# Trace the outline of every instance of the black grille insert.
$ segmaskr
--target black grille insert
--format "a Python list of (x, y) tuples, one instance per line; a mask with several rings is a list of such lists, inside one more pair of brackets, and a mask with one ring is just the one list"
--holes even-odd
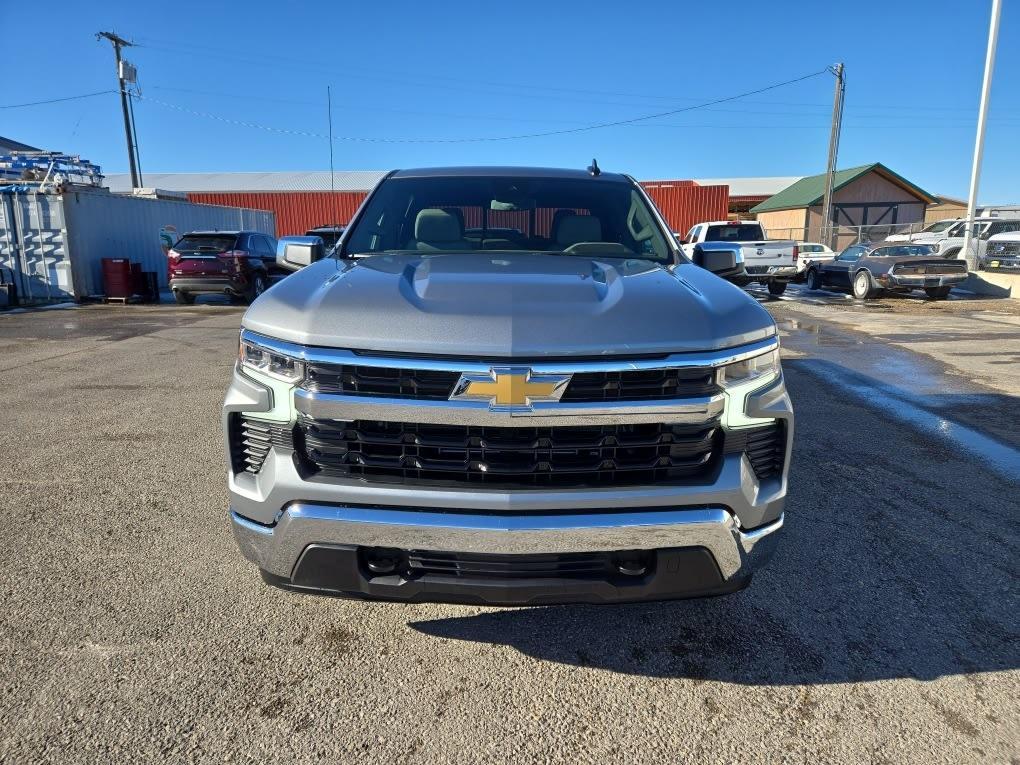
[(257, 419), (246, 415), (233, 414), (230, 421), (230, 435), (231, 455), (234, 472), (258, 473), (273, 444), (293, 449), (293, 432), (290, 424)]
[(669, 369), (633, 370), (609, 372), (575, 373), (561, 399), (565, 402), (583, 402), (674, 399), (714, 395), (718, 391), (713, 370), (702, 368), (688, 369)]
[[(460, 372), (367, 366), (350, 364), (308, 364), (305, 387), (313, 392), (423, 400), (448, 400), (460, 376)], [(562, 397), (563, 402), (591, 402), (674, 399), (707, 396), (718, 392), (713, 369), (700, 368), (696, 369), (662, 369), (575, 373)]]
[(459, 372), (376, 367), (357, 365), (308, 365), (305, 387), (316, 392), (354, 395), (433, 400), (447, 400), (460, 376)]
[(727, 431), (725, 449), (729, 453), (746, 453), (756, 475), (760, 479), (770, 478), (781, 474), (784, 466), (786, 447), (786, 434), (785, 423), (781, 420), (771, 425)]
[(696, 426), (660, 424), (536, 427), (459, 426), (373, 421), (319, 421), (303, 418), (299, 419), (299, 450), (309, 469), (327, 475), (465, 484), (567, 486), (648, 484), (703, 477), (713, 471), (721, 448), (721, 431), (715, 423)]

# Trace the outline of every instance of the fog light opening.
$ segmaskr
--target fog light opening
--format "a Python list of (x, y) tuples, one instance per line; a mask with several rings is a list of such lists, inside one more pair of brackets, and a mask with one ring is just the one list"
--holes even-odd
[(372, 574), (383, 575), (393, 574), (400, 568), (403, 561), (403, 557), (399, 551), (379, 548), (366, 550), (364, 554), (365, 565)]
[(616, 561), (615, 565), (619, 573), (628, 576), (641, 576), (647, 573), (648, 567), (644, 561), (638, 558), (623, 558)]

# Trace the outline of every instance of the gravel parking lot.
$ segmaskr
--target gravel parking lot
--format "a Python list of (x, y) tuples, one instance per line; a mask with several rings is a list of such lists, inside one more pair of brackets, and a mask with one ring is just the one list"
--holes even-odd
[(267, 588), (236, 549), (229, 528), (218, 410), (234, 356), (240, 310), (223, 305), (90, 307), (0, 316), (0, 388), (3, 402), (0, 493), (6, 512), (0, 574), (0, 762), (250, 761), (512, 762), (1016, 762), (1020, 755), (1020, 604), (1018, 596), (1020, 422), (1020, 318), (1008, 301), (955, 300), (940, 304), (897, 298), (861, 309), (838, 298), (791, 291), (792, 299), (768, 302), (783, 329), (787, 377), (798, 418), (786, 527), (778, 556), (747, 590), (728, 598), (630, 606), (498, 609), (437, 605), (390, 605), (296, 596)]

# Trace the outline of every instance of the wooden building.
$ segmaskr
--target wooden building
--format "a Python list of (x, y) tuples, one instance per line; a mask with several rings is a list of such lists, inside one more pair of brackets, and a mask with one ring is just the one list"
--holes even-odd
[[(871, 164), (837, 171), (834, 175), (832, 213), (832, 224), (841, 227), (863, 227), (864, 237), (870, 232), (880, 232), (881, 228), (913, 223), (924, 223), (927, 206), (938, 202), (934, 196), (879, 163)], [(803, 178), (751, 209), (772, 237), (817, 241), (822, 231), (822, 207), (826, 178), (825, 173)]]

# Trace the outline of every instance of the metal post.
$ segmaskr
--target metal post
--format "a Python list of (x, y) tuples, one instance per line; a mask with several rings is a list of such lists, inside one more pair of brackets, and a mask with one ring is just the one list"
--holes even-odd
[(129, 113), (128, 98), (125, 82), (121, 73), (121, 47), (129, 47), (133, 44), (112, 32), (99, 32), (95, 37), (108, 39), (113, 46), (115, 57), (120, 95), (129, 159), (132, 188), (139, 188), (140, 182), (136, 160), (136, 154), (134, 145), (132, 124)]
[(838, 63), (829, 69), (835, 75), (836, 79), (827, 165), (825, 190), (823, 198), (822, 221), (822, 242), (831, 248), (833, 244), (834, 229), (832, 225), (832, 199), (834, 176), (837, 160), (843, 109), (843, 100), (845, 91), (844, 64)]
[(994, 66), (1001, 6), (1001, 0), (992, 0), (991, 16), (981, 95), (967, 211), (967, 221), (962, 252), (967, 261), (969, 270), (977, 270), (977, 251), (972, 255), (970, 250), (973, 233), (977, 197), (983, 153), (985, 126)]

